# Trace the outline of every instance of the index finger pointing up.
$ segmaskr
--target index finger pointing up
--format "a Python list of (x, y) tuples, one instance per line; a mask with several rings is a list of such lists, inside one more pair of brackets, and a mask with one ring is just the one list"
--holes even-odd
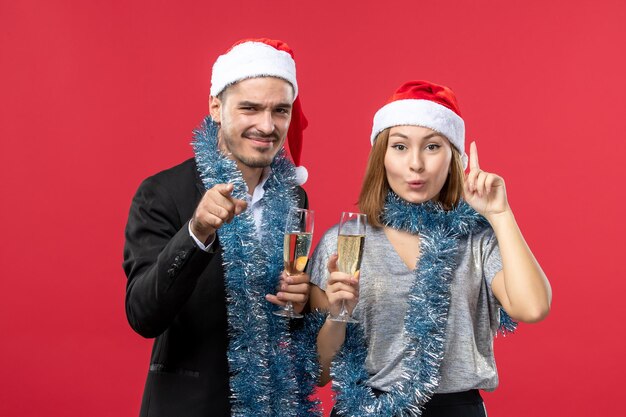
[(470, 162), (469, 160), (470, 171), (480, 169), (479, 164), (477, 147), (475, 141), (472, 141), (470, 147)]

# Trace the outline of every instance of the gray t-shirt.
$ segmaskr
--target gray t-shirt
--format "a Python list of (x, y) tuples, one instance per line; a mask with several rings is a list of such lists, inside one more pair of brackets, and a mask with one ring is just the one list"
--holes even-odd
[[(444, 358), (440, 367), (441, 378), (437, 393), (459, 392), (471, 389), (493, 390), (499, 384), (493, 350), (493, 339), (499, 324), (499, 305), (491, 290), (491, 283), (494, 277), (502, 268), (502, 264), (498, 244), (492, 229), (488, 228), (460, 240), (456, 269), (451, 286), (451, 299), (448, 317)], [(393, 384), (401, 380), (402, 362), (405, 350), (404, 321), (408, 306), (408, 296), (416, 275), (406, 266), (389, 241), (381, 228), (368, 227), (365, 243), (360, 278), (360, 299), (353, 313), (363, 328), (368, 348), (366, 367), (370, 375), (368, 386), (384, 391), (390, 390)], [(309, 268), (312, 283), (325, 290), (328, 277), (327, 262), (330, 255), (337, 252), (337, 225), (325, 233), (315, 250)]]

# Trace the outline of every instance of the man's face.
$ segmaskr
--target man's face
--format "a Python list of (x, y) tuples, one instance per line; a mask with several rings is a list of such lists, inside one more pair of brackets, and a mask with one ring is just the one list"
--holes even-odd
[(241, 168), (241, 164), (251, 168), (262, 168), (270, 165), (278, 151), (283, 146), (290, 123), (293, 98), (293, 88), (289, 83), (281, 79), (273, 77), (260, 77), (240, 81), (228, 87), (219, 98), (211, 96), (210, 105), (210, 110), (213, 120), (220, 124), (219, 137), (219, 143), (220, 149), (230, 156)]

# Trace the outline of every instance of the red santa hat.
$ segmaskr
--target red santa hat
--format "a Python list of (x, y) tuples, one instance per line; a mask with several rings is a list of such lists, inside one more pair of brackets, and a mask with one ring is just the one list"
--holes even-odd
[(371, 138), (372, 146), (379, 133), (390, 127), (404, 125), (411, 125), (429, 128), (445, 136), (461, 155), (464, 166), (467, 167), (467, 156), (464, 151), (465, 135), (465, 126), (454, 93), (447, 87), (421, 80), (414, 80), (407, 82), (400, 86), (383, 107), (377, 111), (374, 117)]
[(287, 44), (281, 41), (263, 38), (256, 39), (246, 39), (238, 41), (224, 54), (218, 57), (212, 68), (210, 95), (215, 97), (227, 87), (232, 84), (245, 79), (259, 77), (275, 77), (283, 79), (290, 83), (294, 90), (294, 99), (290, 124), (287, 134), (287, 140), (291, 157), (296, 167), (296, 176), (299, 184), (305, 183), (308, 176), (306, 168), (300, 165), (303, 137), (303, 130), (307, 127), (308, 122), (302, 110), (296, 76), (296, 69), (293, 52)]

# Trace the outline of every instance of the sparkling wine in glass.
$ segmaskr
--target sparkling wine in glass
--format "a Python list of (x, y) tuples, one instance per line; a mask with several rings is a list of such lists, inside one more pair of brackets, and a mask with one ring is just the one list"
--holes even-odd
[[(296, 275), (304, 272), (309, 258), (312, 240), (314, 221), (314, 213), (310, 210), (298, 208), (291, 208), (288, 215), (285, 228), (283, 252), (284, 266), (285, 272), (289, 275)], [(302, 318), (303, 316), (294, 311), (292, 303), (289, 300), (284, 307), (280, 310), (275, 311), (274, 314), (284, 317), (295, 318)]]
[[(339, 271), (354, 276), (359, 276), (366, 232), (367, 216), (362, 213), (343, 212), (341, 216), (338, 233), (337, 250), (338, 257), (337, 264)], [(337, 316), (329, 316), (332, 321), (356, 323), (359, 322), (351, 316), (347, 309), (343, 300), (341, 310)]]

